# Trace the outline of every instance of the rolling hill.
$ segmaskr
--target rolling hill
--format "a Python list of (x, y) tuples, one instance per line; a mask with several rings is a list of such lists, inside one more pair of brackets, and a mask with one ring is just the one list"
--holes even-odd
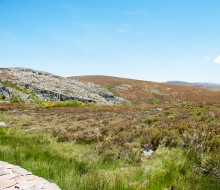
[(203, 103), (220, 103), (220, 89), (197, 87), (181, 83), (180, 85), (159, 83), (146, 81), (129, 79), (109, 76), (84, 76), (70, 77), (68, 78), (55, 75), (46, 72), (33, 70), (34, 69), (20, 68), (5, 68), (0, 70), (0, 99), (6, 101), (17, 103), (31, 103), (35, 104), (41, 102), (56, 102), (73, 100), (86, 103), (92, 102), (104, 105), (111, 105), (131, 102), (135, 104), (156, 104), (163, 103), (167, 104), (180, 102)]
[(212, 83), (206, 83), (202, 82), (190, 83), (182, 81), (168, 81), (164, 83), (166, 84), (170, 84), (182, 86), (189, 86), (203, 88), (209, 88), (220, 89), (220, 84)]
[(100, 86), (123, 98), (132, 102), (139, 103), (147, 103), (152, 100), (158, 100), (162, 103), (171, 103), (181, 101), (185, 101), (193, 103), (220, 103), (220, 90), (216, 89), (197, 88), (189, 86), (185, 86), (175, 85), (145, 81), (122, 78), (117, 77), (105, 76), (79, 76), (70, 78), (83, 82), (90, 82)]

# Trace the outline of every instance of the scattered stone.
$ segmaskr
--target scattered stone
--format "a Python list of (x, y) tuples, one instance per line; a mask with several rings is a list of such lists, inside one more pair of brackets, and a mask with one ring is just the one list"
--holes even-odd
[(161, 108), (152, 108), (151, 111), (163, 111), (163, 109)]
[(4, 122), (0, 122), (0, 127), (2, 127), (6, 126), (6, 123)]
[(118, 90), (128, 90), (132, 89), (132, 86), (128, 84), (121, 84), (123, 85), (116, 86), (115, 89)]
[[(147, 92), (151, 94), (154, 94), (162, 96), (171, 96), (175, 97), (180, 93), (176, 92), (165, 93), (158, 91), (160, 90), (152, 89), (148, 89)], [(172, 89), (170, 88), (165, 89), (168, 91), (169, 91)]]
[(164, 94), (159, 91), (160, 90), (152, 89), (148, 89), (147, 92), (153, 94), (162, 95)]
[(31, 128), (24, 131), (28, 132), (33, 131), (37, 129), (35, 128)]
[(149, 157), (150, 156), (155, 152), (152, 150), (144, 150), (143, 153), (144, 155)]

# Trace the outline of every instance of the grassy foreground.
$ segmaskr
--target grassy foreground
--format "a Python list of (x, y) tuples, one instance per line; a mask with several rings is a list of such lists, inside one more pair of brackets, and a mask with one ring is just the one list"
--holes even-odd
[(0, 129), (0, 141), (1, 145), (0, 150), (0, 159), (21, 166), (30, 170), (35, 174), (43, 177), (58, 184), (63, 190), (80, 189), (134, 189), (150, 189), (154, 190), (159, 189), (216, 189), (220, 189), (220, 184), (218, 180), (214, 178), (197, 173), (192, 168), (196, 161), (190, 153), (177, 148), (173, 149), (165, 148), (160, 148), (151, 158), (144, 158), (141, 164), (128, 164), (120, 160), (115, 163), (107, 163), (103, 162), (96, 153), (92, 150), (91, 146), (82, 145), (78, 145), (71, 143), (57, 143), (55, 139), (49, 135), (35, 134), (29, 135), (25, 134), (21, 131)]
[[(89, 141), (87, 136), (83, 137), (80, 142), (77, 138), (72, 139), (68, 138), (61, 138), (52, 132), (41, 123), (44, 130), (26, 130), (32, 128), (39, 119), (35, 118), (31, 113), (19, 112), (0, 112), (0, 120), (8, 123), (14, 119), (16, 127), (12, 127), (8, 129), (0, 128), (0, 159), (22, 167), (31, 171), (36, 175), (41, 176), (50, 181), (56, 183), (64, 190), (73, 190), (77, 189), (81, 190), (134, 190), (138, 189), (149, 190), (183, 190), (187, 189), (200, 190), (215, 190), (220, 189), (219, 170), (220, 172), (219, 164), (220, 158), (218, 144), (218, 134), (214, 134), (216, 130), (214, 126), (217, 126), (218, 120), (207, 118), (201, 121), (211, 120), (208, 128), (213, 130), (210, 133), (206, 128), (208, 137), (204, 138), (204, 142), (200, 141), (191, 146), (180, 146), (172, 140), (179, 139), (177, 132), (173, 132), (163, 131), (158, 125), (159, 131), (152, 131), (156, 127), (155, 122), (159, 122), (162, 116), (155, 118), (149, 117), (145, 119), (141, 118), (137, 121), (135, 121), (138, 126), (144, 123), (147, 123), (149, 133), (156, 133), (150, 137), (154, 146), (155, 134), (166, 134), (168, 139), (155, 148), (155, 153), (150, 157), (146, 157), (142, 154), (140, 149), (138, 154), (134, 154), (130, 152), (123, 156), (117, 153), (118, 148), (121, 152), (128, 145), (119, 143), (123, 140), (115, 138), (121, 134), (118, 131), (115, 137), (112, 133), (109, 136), (105, 134), (104, 139)], [(195, 118), (199, 117), (205, 113), (206, 109), (193, 108), (192, 112)], [(40, 114), (45, 122), (47, 122), (48, 116), (53, 116), (49, 110)], [(175, 120), (179, 114), (173, 115), (169, 109), (171, 115), (167, 116), (169, 120)], [(60, 127), (66, 127), (61, 125), (63, 117), (59, 118), (59, 114), (55, 116), (61, 120)], [(78, 112), (85, 114), (83, 110), (74, 110), (73, 113)], [(81, 135), (78, 130), (73, 136)], [(189, 133), (194, 128), (190, 127), (187, 132)], [(110, 139), (110, 136), (114, 136), (114, 142)], [(92, 108), (92, 112), (96, 112), (96, 108)], [(188, 128), (192, 124), (196, 123), (188, 123)], [(206, 150), (208, 146), (213, 150)], [(19, 119), (20, 123), (16, 119), (15, 114)], [(111, 148), (115, 142), (114, 150)], [(138, 140), (143, 137), (138, 135)], [(197, 148), (202, 145), (202, 143), (204, 148)], [(65, 114), (71, 110), (65, 110)], [(207, 144), (209, 140), (214, 142)], [(107, 141), (111, 144), (106, 146)], [(48, 123), (53, 124), (50, 119)], [(88, 126), (87, 130), (92, 130)], [(109, 111), (107, 108), (109, 117), (110, 117)], [(138, 113), (136, 109), (134, 113)], [(116, 128), (112, 128), (112, 132)], [(100, 145), (102, 150), (100, 152)]]

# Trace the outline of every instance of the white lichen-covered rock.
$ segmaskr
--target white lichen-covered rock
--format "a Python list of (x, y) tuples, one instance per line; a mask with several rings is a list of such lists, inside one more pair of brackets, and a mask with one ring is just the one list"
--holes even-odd
[(152, 150), (144, 150), (143, 153), (145, 156), (150, 156), (155, 152)]
[(32, 90), (39, 99), (43, 101), (60, 101), (73, 100), (85, 102), (94, 102), (100, 104), (107, 105), (111, 105), (120, 103), (126, 101), (121, 98), (116, 96), (110, 92), (92, 83), (84, 83), (71, 79), (55, 75), (45, 72), (24, 68), (10, 68), (8, 69), (0, 69), (0, 79), (3, 83), (0, 83), (0, 96), (3, 95), (9, 99), (14, 95), (12, 94), (17, 94), (25, 100), (31, 102), (31, 98), (23, 92), (18, 93), (9, 88), (4, 86), (4, 82), (7, 81), (22, 87), (28, 90)]
[(0, 122), (0, 127), (5, 127), (6, 125), (6, 123), (4, 122)]

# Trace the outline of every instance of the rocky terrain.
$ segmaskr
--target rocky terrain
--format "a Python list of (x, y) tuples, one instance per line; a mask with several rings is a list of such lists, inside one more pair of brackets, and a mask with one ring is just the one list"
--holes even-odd
[(46, 102), (49, 101), (61, 101), (74, 100), (82, 102), (88, 103), (92, 102), (104, 105), (111, 105), (120, 103), (125, 100), (116, 96), (112, 93), (107, 91), (92, 83), (85, 83), (59, 76), (50, 73), (24, 68), (6, 68), (4, 69), (0, 69), (0, 96), (2, 100), (9, 100), (17, 102), (21, 102), (36, 103), (40, 101)]
[(23, 169), (18, 166), (16, 166), (9, 164), (5, 162), (0, 161), (0, 190), (47, 190), (60, 190), (60, 189), (56, 184), (50, 183), (44, 179), (36, 176), (32, 175), (32, 173), (27, 171), (28, 170)]

